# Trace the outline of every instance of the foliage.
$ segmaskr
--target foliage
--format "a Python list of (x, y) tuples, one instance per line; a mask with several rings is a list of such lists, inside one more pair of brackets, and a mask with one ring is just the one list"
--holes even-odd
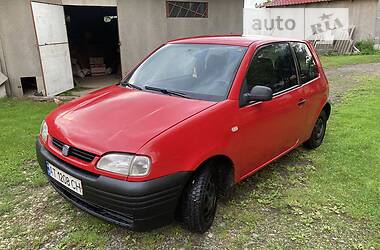
[(357, 42), (355, 46), (360, 50), (360, 54), (366, 55), (370, 55), (374, 54), (378, 52), (374, 47), (375, 44), (373, 39), (365, 39), (367, 40), (362, 40)]

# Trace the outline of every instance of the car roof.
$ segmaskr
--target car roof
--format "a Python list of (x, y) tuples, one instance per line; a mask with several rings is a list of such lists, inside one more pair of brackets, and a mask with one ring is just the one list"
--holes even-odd
[(247, 47), (254, 43), (260, 43), (260, 44), (273, 42), (286, 41), (295, 41), (299, 42), (303, 40), (288, 38), (273, 37), (265, 36), (252, 36), (230, 35), (213, 35), (209, 36), (202, 36), (183, 38), (178, 39), (167, 42), (170, 44), (215, 44), (224, 45), (239, 46), (243, 46)]

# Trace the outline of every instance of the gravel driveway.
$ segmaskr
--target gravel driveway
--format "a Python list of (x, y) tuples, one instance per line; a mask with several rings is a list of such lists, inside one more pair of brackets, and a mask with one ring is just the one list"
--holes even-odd
[(347, 91), (355, 87), (360, 84), (360, 80), (364, 75), (369, 76), (380, 75), (380, 63), (373, 63), (371, 64), (365, 64), (349, 65), (337, 68), (325, 70), (326, 75), (330, 83), (330, 98), (333, 103), (338, 102), (341, 96)]

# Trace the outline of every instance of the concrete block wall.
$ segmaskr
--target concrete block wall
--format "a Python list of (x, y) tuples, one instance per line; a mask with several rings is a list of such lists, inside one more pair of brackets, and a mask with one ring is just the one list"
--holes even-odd
[(12, 96), (21, 97), (23, 94), (20, 77), (36, 77), (39, 92), (40, 91), (44, 90), (40, 60), (34, 28), (31, 6), (29, 0), (0, 0), (0, 34), (2, 43), (3, 53), (2, 58), (6, 65), (7, 75), (9, 79), (10, 92)]
[(5, 85), (0, 85), (0, 98), (6, 97), (6, 94)]

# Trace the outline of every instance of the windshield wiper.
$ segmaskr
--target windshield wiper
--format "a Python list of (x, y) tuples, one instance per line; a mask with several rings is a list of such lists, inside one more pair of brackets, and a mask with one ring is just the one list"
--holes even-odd
[(185, 98), (190, 98), (184, 93), (180, 92), (166, 89), (155, 87), (149, 86), (145, 86), (146, 91), (147, 90), (150, 90), (160, 92), (164, 94), (169, 95), (177, 96)]
[(143, 90), (143, 88), (134, 84), (129, 83), (125, 82), (121, 83), (122, 85), (123, 86), (127, 86), (131, 88), (133, 88), (139, 90)]

